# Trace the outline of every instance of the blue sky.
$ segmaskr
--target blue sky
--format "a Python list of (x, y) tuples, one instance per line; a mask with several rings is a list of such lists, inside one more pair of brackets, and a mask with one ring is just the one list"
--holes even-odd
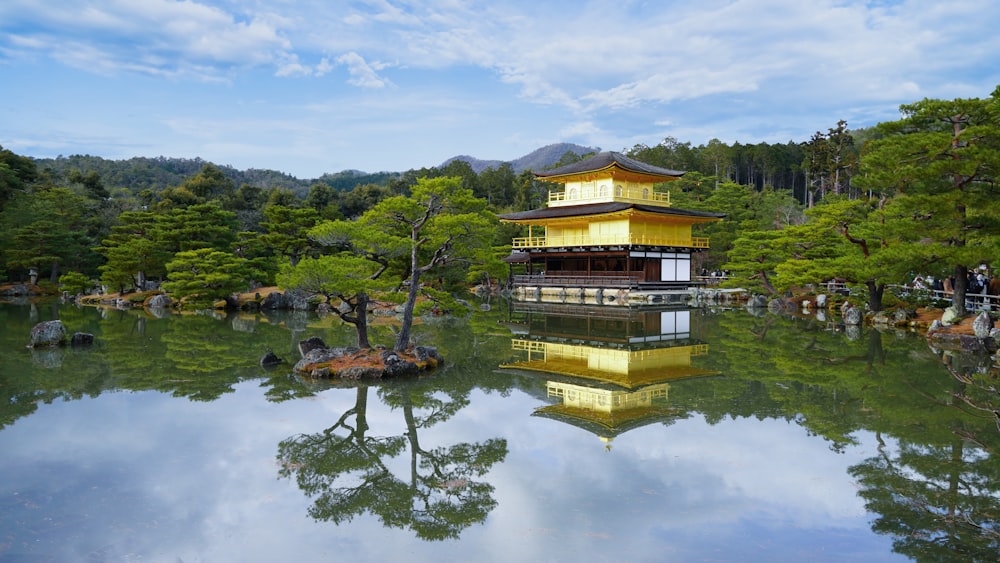
[(987, 97), (1000, 82), (1000, 7), (995, 0), (734, 0), (664, 1), (267, 0), (3, 0), (0, 11), (0, 146), (33, 157), (85, 154), (115, 159), (137, 156), (197, 157), (238, 168), (274, 169), (306, 179), (346, 169), (398, 171), (436, 165), (457, 154), (510, 161), (548, 143), (571, 142), (612, 151), (657, 144), (669, 136), (698, 146), (712, 139), (743, 143), (803, 141), (845, 119), (852, 128), (898, 118), (898, 105), (923, 99)]

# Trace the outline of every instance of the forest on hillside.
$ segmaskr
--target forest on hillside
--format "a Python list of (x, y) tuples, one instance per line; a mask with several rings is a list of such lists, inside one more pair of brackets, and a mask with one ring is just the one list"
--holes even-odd
[[(727, 213), (727, 220), (704, 227), (713, 247), (698, 256), (698, 267), (731, 269), (738, 277), (733, 282), (767, 293), (837, 277), (867, 289), (871, 306), (879, 308), (885, 284), (904, 282), (916, 272), (944, 275), (996, 259), (1000, 234), (1000, 207), (995, 203), (1000, 153), (1000, 88), (986, 98), (918, 101), (901, 107), (901, 119), (854, 131), (843, 120), (815, 133), (810, 139), (782, 144), (727, 144), (716, 140), (697, 146), (668, 137), (655, 146), (638, 145), (623, 151), (632, 158), (664, 168), (688, 171), (682, 179), (664, 186), (676, 207)], [(169, 281), (172, 264), (181, 252), (211, 249), (229, 261), (227, 288), (275, 282), (283, 271), (294, 267), (303, 259), (344, 251), (343, 245), (320, 245), (310, 233), (328, 221), (355, 221), (389, 198), (407, 197), (422, 178), (454, 178), (494, 214), (543, 207), (551, 186), (534, 178), (531, 168), (518, 171), (508, 162), (476, 171), (468, 161), (454, 158), (443, 166), (374, 174), (347, 171), (305, 181), (275, 171), (234, 169), (195, 159), (137, 158), (116, 162), (86, 155), (37, 160), (0, 148), (0, 280), (25, 281), (32, 271), (52, 285), (83, 292), (97, 283), (123, 290), (143, 286), (148, 280)], [(436, 277), (442, 286), (476, 282), (466, 275), (500, 277), (500, 268), (464, 268)], [(494, 224), (490, 235), (496, 258), (506, 253), (518, 229), (508, 224)], [(568, 150), (547, 167), (566, 165), (589, 155)], [(405, 278), (405, 264), (388, 265)]]
[[(323, 184), (339, 192), (348, 192), (359, 186), (372, 185), (384, 187), (407, 176), (411, 178), (435, 174), (434, 170), (452, 170), (468, 180), (486, 173), (482, 193), (494, 189), (501, 205), (514, 203), (502, 200), (514, 193), (513, 187), (498, 185), (524, 173), (559, 166), (593, 153), (598, 150), (568, 143), (559, 143), (544, 147), (511, 161), (484, 160), (464, 155), (451, 158), (441, 165), (406, 171), (373, 173), (351, 170), (325, 174), (315, 179), (301, 179), (279, 171), (258, 169), (241, 170), (196, 158), (138, 157), (121, 160), (111, 160), (89, 155), (79, 155), (32, 159), (39, 174), (55, 185), (67, 186), (77, 183), (81, 175), (96, 175), (111, 193), (123, 197), (156, 192), (179, 185), (209, 164), (217, 169), (236, 186), (246, 185), (262, 189), (286, 189), (305, 199), (314, 184)], [(817, 131), (809, 141), (778, 144), (765, 143), (728, 145), (717, 140), (697, 146), (668, 137), (655, 146), (639, 145), (620, 151), (636, 159), (667, 168), (692, 172), (762, 189), (766, 186), (788, 191), (803, 203), (807, 200), (809, 187), (822, 184), (834, 159), (841, 170), (849, 172), (857, 161), (860, 145), (872, 135), (873, 129), (849, 130), (845, 121), (824, 133)]]
[(96, 175), (107, 188), (115, 193), (135, 195), (146, 190), (155, 192), (180, 184), (209, 164), (219, 169), (221, 174), (238, 186), (245, 184), (263, 189), (276, 188), (288, 189), (300, 197), (305, 197), (313, 181), (321, 183), (340, 191), (348, 191), (360, 184), (372, 184), (385, 185), (390, 179), (398, 177), (399, 173), (388, 172), (370, 173), (353, 170), (325, 174), (316, 180), (300, 179), (279, 171), (260, 169), (239, 170), (230, 166), (220, 165), (197, 158), (192, 159), (159, 157), (154, 158), (138, 157), (122, 160), (111, 160), (89, 155), (74, 155), (65, 157), (33, 159), (38, 171), (58, 183), (60, 179), (63, 183), (80, 174)]

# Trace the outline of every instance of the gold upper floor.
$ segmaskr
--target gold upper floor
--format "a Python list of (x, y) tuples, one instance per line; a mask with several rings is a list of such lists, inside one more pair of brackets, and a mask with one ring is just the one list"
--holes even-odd
[(655, 192), (653, 183), (630, 181), (609, 177), (567, 182), (563, 191), (549, 191), (548, 206), (553, 207), (614, 202), (637, 203), (667, 207), (671, 205), (669, 192)]
[(689, 248), (709, 248), (709, 238), (693, 236), (692, 225), (700, 219), (680, 216), (666, 216), (640, 211), (629, 210), (598, 216), (580, 216), (539, 220), (533, 225), (529, 225), (528, 237), (515, 237), (512, 242), (514, 249), (601, 246), (663, 246)]

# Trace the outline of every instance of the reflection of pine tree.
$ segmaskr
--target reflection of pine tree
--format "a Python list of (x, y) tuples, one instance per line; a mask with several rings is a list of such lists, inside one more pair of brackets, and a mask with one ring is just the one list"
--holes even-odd
[[(317, 498), (309, 514), (318, 520), (330, 520), (337, 524), (351, 520), (355, 516), (382, 504), (397, 495), (401, 484), (394, 479), (381, 459), (396, 457), (407, 446), (404, 436), (388, 437), (371, 437), (366, 434), (368, 430), (367, 415), (368, 386), (362, 385), (357, 388), (356, 405), (345, 412), (335, 424), (320, 433), (295, 436), (279, 443), (280, 476), (285, 477), (295, 476), (299, 486), (307, 496)], [(353, 416), (354, 425), (349, 424)]]
[(257, 361), (264, 351), (275, 348), (275, 343), (286, 341), (287, 333), (280, 327), (264, 325), (252, 334), (233, 330), (230, 322), (203, 315), (173, 315), (163, 319), (150, 318), (143, 311), (114, 311), (101, 325), (101, 340), (117, 387), (132, 390), (156, 390), (197, 400), (211, 401), (231, 391), (234, 385), (244, 380), (261, 376)]
[[(691, 404), (712, 424), (730, 417), (771, 417), (795, 421), (810, 431), (830, 441), (832, 450), (839, 451), (856, 441), (850, 434), (863, 426), (870, 413), (862, 409), (862, 397), (871, 392), (872, 385), (882, 381), (885, 372), (896, 367), (885, 368), (886, 356), (880, 333), (872, 332), (865, 341), (849, 341), (842, 333), (826, 330), (826, 325), (813, 319), (801, 319), (767, 313), (761, 318), (741, 313), (715, 315), (704, 314), (696, 318), (702, 338), (709, 343), (710, 353), (700, 361), (701, 367), (720, 372), (725, 377), (695, 382), (679, 382), (671, 387), (671, 403), (681, 407)], [(689, 387), (697, 394), (689, 398), (686, 394)]]
[[(998, 438), (992, 412), (987, 416), (967, 416), (979, 414), (968, 405), (967, 369), (946, 358), (952, 380), (945, 379), (926, 390), (918, 388), (915, 396), (937, 406), (908, 425), (896, 423), (894, 431), (903, 436), (894, 452), (889, 449), (879, 436), (879, 455), (851, 468), (851, 473), (862, 484), (860, 494), (866, 501), (867, 509), (880, 514), (872, 527), (876, 532), (894, 535), (894, 550), (918, 560), (949, 561), (995, 561), (1000, 550), (1000, 464), (996, 460)], [(913, 379), (914, 388), (923, 383), (921, 379)], [(920, 405), (913, 404), (908, 406), (911, 412)]]
[[(435, 416), (442, 420), (451, 416), (448, 408), (434, 408), (431, 415), (419, 420), (414, 416), (412, 396), (404, 392), (400, 397), (407, 427), (407, 436), (410, 446), (411, 464), (410, 496), (412, 500), (412, 527), (419, 537), (426, 539), (458, 538), (458, 532), (473, 522), (482, 522), (497, 503), (491, 496), (493, 486), (485, 482), (471, 480), (485, 474), (492, 465), (507, 455), (506, 440), (492, 439), (480, 444), (463, 443), (427, 451), (420, 446), (417, 429), (433, 425)], [(441, 406), (442, 401), (432, 400), (433, 406)], [(459, 404), (465, 407), (466, 401)]]
[[(411, 385), (400, 385), (383, 394), (384, 401), (402, 409), (407, 431), (403, 436), (373, 437), (367, 435), (367, 386), (358, 387), (355, 407), (348, 410), (334, 425), (320, 433), (292, 437), (279, 443), (280, 476), (287, 477), (294, 475), (300, 487), (307, 496), (316, 498), (309, 515), (318, 520), (329, 520), (339, 524), (367, 512), (377, 517), (385, 526), (412, 530), (420, 538), (430, 540), (457, 538), (460, 532), (471, 524), (483, 521), (497, 503), (492, 497), (493, 486), (486, 482), (476, 480), (507, 455), (506, 440), (491, 439), (481, 443), (463, 443), (426, 450), (419, 443), (418, 431), (449, 418), (468, 402), (461, 400), (444, 400), (431, 394), (433, 387), (420, 391)], [(388, 468), (390, 460), (401, 455), (409, 445), (410, 473), (408, 478), (396, 477)], [(348, 423), (353, 416), (354, 426)]]
[(902, 443), (894, 456), (883, 449), (881, 454), (851, 468), (851, 474), (858, 479), (862, 487), (860, 494), (865, 500), (868, 509), (879, 514), (873, 525), (875, 532), (894, 535), (894, 550), (919, 561), (996, 561), (1000, 548), (1000, 469), (994, 458), (977, 449), (967, 448), (962, 438), (956, 437), (946, 446), (916, 443)]
[(235, 367), (247, 364), (248, 360), (253, 361), (253, 356), (247, 356), (248, 351), (235, 339), (230, 337), (235, 334), (223, 322), (207, 315), (192, 315), (181, 323), (175, 323), (160, 337), (166, 346), (166, 358), (178, 368), (192, 375), (220, 374), (231, 370)]
[[(997, 370), (993, 366), (993, 358), (987, 354), (951, 354), (943, 353), (941, 357), (942, 362), (957, 384), (952, 394), (955, 403), (965, 411), (984, 419), (993, 421), (998, 431), (1000, 431), (1000, 388), (997, 384)], [(975, 436), (965, 435), (969, 439), (979, 442)], [(994, 436), (991, 431), (990, 436)]]

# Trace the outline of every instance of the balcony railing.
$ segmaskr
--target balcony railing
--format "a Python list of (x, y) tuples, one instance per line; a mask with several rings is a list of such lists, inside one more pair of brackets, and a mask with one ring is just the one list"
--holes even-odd
[(586, 247), (595, 246), (666, 246), (690, 248), (709, 248), (709, 237), (672, 238), (634, 234), (630, 235), (615, 234), (602, 236), (584, 235), (516, 237), (512, 243), (514, 249), (537, 248)]
[(616, 188), (602, 191), (598, 189), (586, 189), (580, 192), (572, 190), (568, 193), (565, 191), (549, 192), (548, 202), (550, 206), (571, 205), (617, 201), (644, 203), (651, 203), (662, 206), (671, 206), (670, 192), (655, 192), (647, 188)]

